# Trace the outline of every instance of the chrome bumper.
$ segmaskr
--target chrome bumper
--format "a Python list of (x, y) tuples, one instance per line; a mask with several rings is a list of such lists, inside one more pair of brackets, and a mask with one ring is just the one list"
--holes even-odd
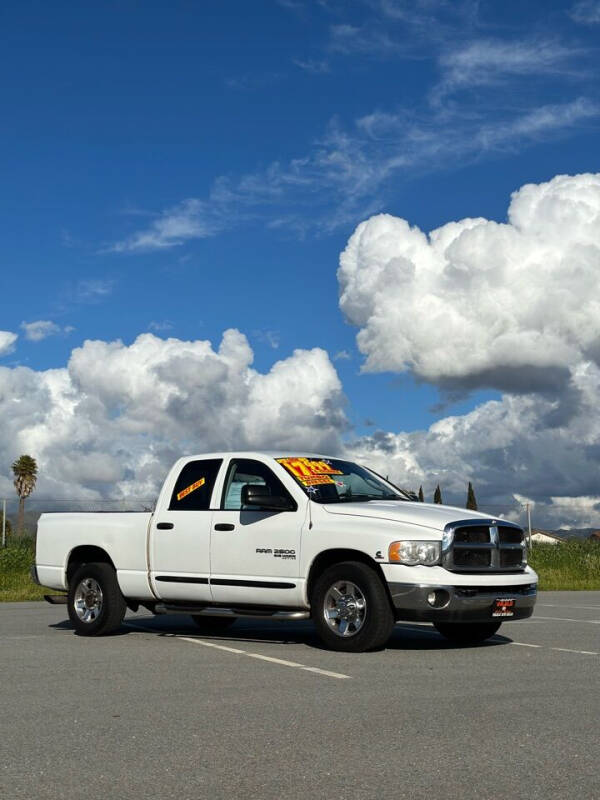
[[(532, 616), (537, 594), (537, 584), (531, 584), (491, 586), (461, 586), (388, 583), (389, 589), (397, 620), (441, 622), (477, 622), (495, 619), (518, 620)], [(515, 598), (514, 612), (511, 617), (492, 617), (492, 607), (495, 600), (501, 598)], [(435, 605), (431, 604), (428, 599), (432, 592), (436, 594)]]

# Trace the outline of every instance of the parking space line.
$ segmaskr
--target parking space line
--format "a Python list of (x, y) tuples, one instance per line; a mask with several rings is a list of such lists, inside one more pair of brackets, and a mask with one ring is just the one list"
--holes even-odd
[[(577, 654), (598, 656), (600, 653), (592, 651), (587, 651), (564, 648), (556, 647), (550, 647), (543, 645), (529, 643), (519, 642), (511, 640), (511, 641), (505, 643), (515, 646), (526, 647), (536, 649), (546, 649)], [(403, 626), (403, 630), (411, 630), (433, 634), (437, 634), (437, 631), (419, 627)], [(498, 642), (502, 641), (501, 637), (492, 637)]]
[(600, 606), (593, 606), (571, 605), (560, 604), (540, 603), (539, 602), (535, 605), (539, 607), (564, 608), (582, 609), (589, 610), (593, 610), (600, 611)]
[(545, 648), (541, 645), (535, 644), (510, 641), (508, 644), (533, 648), (539, 648), (543, 649)]
[(246, 651), (228, 646), (222, 645), (218, 645), (212, 642), (207, 642), (203, 640), (198, 640), (191, 637), (180, 636), (176, 634), (167, 633), (166, 636), (172, 638), (176, 638), (180, 640), (203, 645), (209, 647), (236, 654), (246, 654)]
[(406, 630), (411, 630), (430, 634), (439, 635), (438, 631), (425, 622), (422, 626), (411, 626), (402, 624), (401, 626), (398, 626), (398, 629), (403, 631)]
[[(307, 666), (300, 663), (285, 660), (257, 653), (253, 653), (240, 649), (207, 641), (203, 639), (194, 637), (188, 637), (170, 633), (162, 634), (183, 641), (239, 655), (244, 655), (256, 659), (276, 664), (282, 666), (293, 668), (337, 679), (350, 679), (351, 676), (314, 667)], [(124, 625), (131, 628), (140, 630), (147, 632), (157, 633), (157, 629), (126, 622)]]
[(595, 624), (600, 624), (600, 620), (591, 620), (568, 618), (563, 618), (549, 617), (536, 615), (536, 619), (556, 621), (560, 621), (580, 623)]

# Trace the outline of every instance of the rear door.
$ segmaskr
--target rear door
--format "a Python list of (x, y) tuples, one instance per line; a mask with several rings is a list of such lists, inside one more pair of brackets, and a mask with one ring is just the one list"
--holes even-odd
[(212, 600), (209, 582), (210, 572), (211, 501), (215, 484), (223, 459), (199, 459), (185, 463), (178, 476), (169, 497), (165, 498), (164, 509), (153, 516), (150, 543), (151, 580), (154, 591), (160, 599), (199, 602)]
[[(283, 606), (301, 606), (301, 589), (298, 579), (301, 533), (306, 507), (299, 511), (297, 502), (266, 463), (252, 459), (234, 458), (229, 463), (225, 477), (219, 510), (213, 511), (211, 539), (211, 583), (214, 602)], [(288, 511), (269, 511), (241, 506), (242, 487), (246, 484), (266, 486), (271, 494), (288, 498), (290, 507)]]

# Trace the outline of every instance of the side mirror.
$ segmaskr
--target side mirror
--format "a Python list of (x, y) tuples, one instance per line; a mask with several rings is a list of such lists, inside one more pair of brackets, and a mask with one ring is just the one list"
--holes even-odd
[(242, 506), (252, 506), (266, 510), (280, 511), (285, 510), (293, 510), (288, 498), (281, 496), (271, 495), (269, 488), (267, 486), (256, 484), (246, 484), (242, 487), (241, 494), (241, 502)]

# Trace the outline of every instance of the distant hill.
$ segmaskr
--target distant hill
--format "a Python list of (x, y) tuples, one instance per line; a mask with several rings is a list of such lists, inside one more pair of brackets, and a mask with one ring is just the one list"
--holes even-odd
[(550, 532), (564, 539), (588, 539), (592, 533), (596, 532), (599, 528), (596, 527), (592, 528), (584, 528), (562, 529), (552, 530)]

